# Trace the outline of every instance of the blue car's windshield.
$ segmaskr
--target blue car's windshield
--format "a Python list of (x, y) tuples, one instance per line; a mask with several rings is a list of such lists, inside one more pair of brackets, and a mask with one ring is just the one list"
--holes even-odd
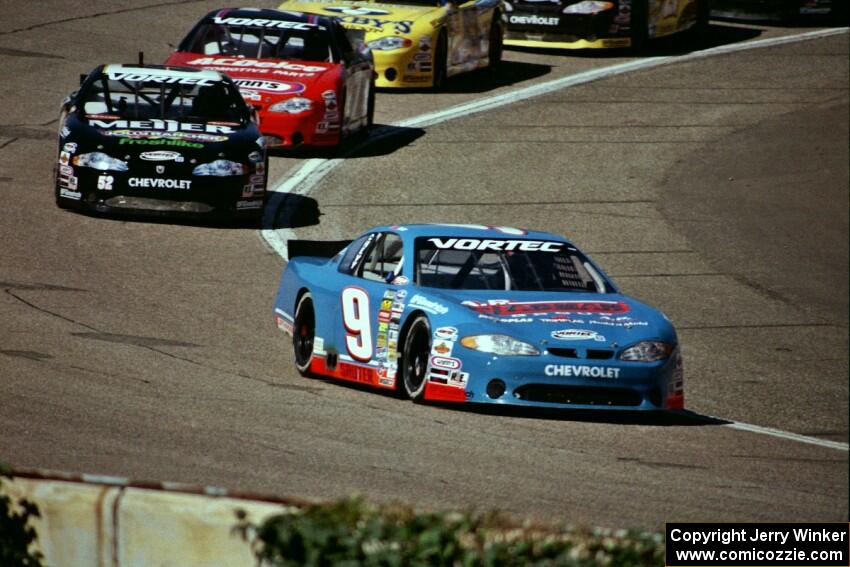
[(429, 237), (416, 238), (416, 268), (415, 279), (420, 286), (436, 288), (478, 290), (482, 289), (503, 290), (572, 292), (607, 292), (612, 287), (580, 252), (564, 242), (521, 239), (496, 239)]

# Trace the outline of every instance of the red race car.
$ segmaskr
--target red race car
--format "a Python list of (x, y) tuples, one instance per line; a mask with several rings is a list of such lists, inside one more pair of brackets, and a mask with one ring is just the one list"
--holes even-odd
[(267, 9), (225, 9), (211, 12), (201, 19), (168, 59), (165, 64), (213, 69), (227, 73), (239, 87), (244, 99), (259, 112), (261, 129), (268, 147), (289, 149), (301, 146), (336, 146), (348, 135), (370, 128), (373, 120), (375, 94), (373, 61), (368, 50), (354, 49), (344, 29), (335, 19), (302, 13)]

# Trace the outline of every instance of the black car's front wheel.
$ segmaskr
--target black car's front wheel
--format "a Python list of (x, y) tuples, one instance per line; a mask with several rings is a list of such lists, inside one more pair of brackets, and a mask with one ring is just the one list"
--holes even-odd
[(59, 165), (55, 164), (53, 170), (53, 178), (54, 196), (56, 205), (60, 208), (65, 209), (69, 208), (69, 206), (64, 199), (61, 198), (60, 193), (59, 181), (58, 166)]
[(300, 298), (296, 307), (293, 328), (293, 345), (295, 362), (297, 370), (304, 376), (308, 376), (311, 364), (314, 343), (315, 331), (315, 315), (312, 301), (312, 297), (309, 292), (305, 292)]
[(415, 402), (424, 401), (425, 386), (427, 381), (427, 372), (431, 346), (430, 342), (430, 326), (426, 317), (419, 315), (412, 323), (405, 338), (401, 364), (403, 388), (407, 396)]

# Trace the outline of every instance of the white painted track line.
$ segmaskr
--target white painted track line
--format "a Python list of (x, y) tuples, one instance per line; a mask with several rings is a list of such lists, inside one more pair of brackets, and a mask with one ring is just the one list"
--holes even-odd
[[(747, 50), (815, 39), (847, 33), (850, 28), (837, 28), (721, 46), (678, 56), (652, 57), (592, 70), (482, 98), (434, 112), (412, 117), (386, 127), (378, 128), (360, 146), (350, 149), (349, 153), (375, 142), (391, 134), (396, 127), (425, 127), (472, 114), (489, 110), (570, 87), (621, 74), (668, 64), (686, 62), (701, 58)], [(274, 193), (291, 193), (303, 196), (308, 195), (321, 180), (344, 161), (344, 157), (335, 159), (311, 158), (295, 167), (282, 179), (269, 190)], [(285, 241), (295, 238), (294, 230), (287, 228), (274, 229), (276, 207), (267, 207), (260, 236), (284, 259), (288, 259)]]
[(771, 428), (734, 421), (723, 425), (725, 427), (760, 434), (772, 436), (802, 443), (814, 445), (846, 452), (848, 452), (848, 444), (834, 441), (826, 440)]
[[(574, 86), (625, 73), (676, 63), (683, 63), (707, 57), (828, 37), (848, 33), (850, 28), (844, 27), (809, 32), (716, 47), (683, 55), (652, 57), (596, 69), (477, 99), (448, 108), (412, 117), (373, 131), (368, 139), (347, 153), (351, 153), (390, 135), (399, 127), (422, 128), (472, 114), (497, 108)], [(334, 159), (312, 158), (293, 168), (289, 173), (269, 190), (274, 193), (289, 193), (304, 196), (310, 194), (323, 178), (345, 161), (343, 157)], [(728, 422), (724, 427), (755, 433), (847, 452), (849, 444), (806, 436), (771, 428), (717, 418)], [(297, 238), (294, 230), (287, 228), (273, 229), (276, 212), (275, 207), (268, 207), (264, 216), (261, 236), (270, 247), (284, 259), (289, 260), (285, 241)]]

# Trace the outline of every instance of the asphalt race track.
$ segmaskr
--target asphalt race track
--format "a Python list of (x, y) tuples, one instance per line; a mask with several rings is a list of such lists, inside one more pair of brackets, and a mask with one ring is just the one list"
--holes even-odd
[[(498, 508), (522, 515), (609, 526), (661, 529), (664, 521), (848, 520), (848, 33), (690, 59), (683, 42), (660, 42), (649, 56), (670, 56), (666, 64), (592, 81), (426, 127), (397, 128), (395, 135), (356, 149), (307, 191), (272, 199), (265, 228), (120, 221), (56, 209), (51, 185), (59, 103), (98, 62), (134, 62), (142, 49), (148, 62), (162, 61), (197, 18), (220, 2), (102, 0), (33, 2), (0, 1), (0, 211), (0, 460), (22, 466), (204, 484), (282, 495), (327, 498), (359, 493), (381, 500), (401, 499), (425, 508)], [(301, 378), (293, 367), (290, 343), (274, 327), (271, 308), (283, 260), (268, 242), (276, 235), (321, 239), (348, 238), (376, 224), (416, 221), (520, 225), (566, 234), (594, 256), (625, 291), (661, 308), (677, 325), (685, 356), (687, 413), (671, 417), (478, 411), (416, 404), (339, 383)], [(375, 121), (385, 124), (634, 59), (629, 53), (554, 54), (541, 51), (507, 51), (502, 76), (476, 75), (452, 80), (446, 93), (379, 93)], [(817, 30), (713, 24), (712, 44), (730, 46)], [(271, 172), (280, 185), (312, 156), (273, 157)]]

